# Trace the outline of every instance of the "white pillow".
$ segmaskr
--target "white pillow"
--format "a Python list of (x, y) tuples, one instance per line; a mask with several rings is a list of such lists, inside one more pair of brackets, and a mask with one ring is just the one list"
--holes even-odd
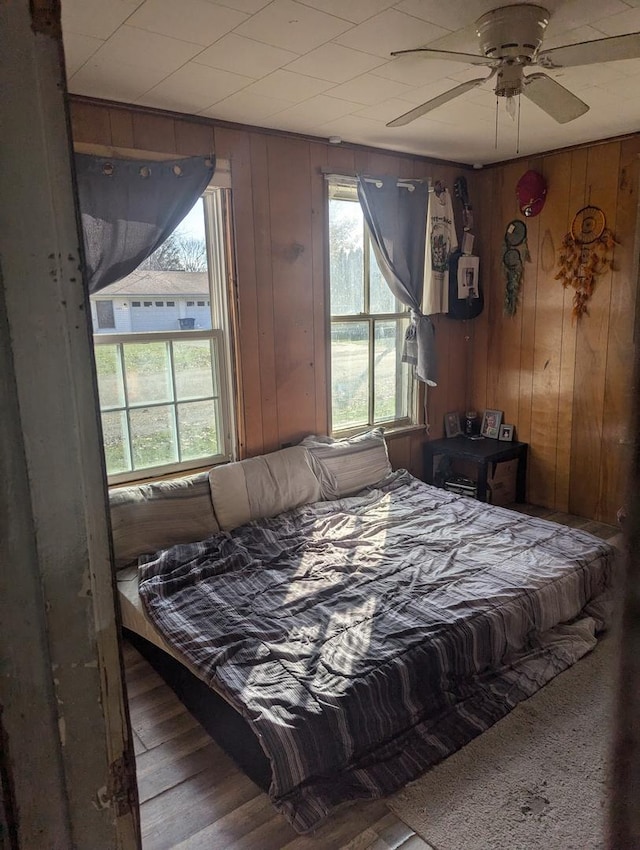
[(300, 446), (294, 446), (273, 453), (215, 467), (209, 473), (211, 496), (216, 516), (221, 529), (227, 531), (255, 519), (273, 516), (301, 505), (322, 500), (320, 483), (313, 470), (310, 456), (306, 449)]
[(386, 442), (381, 428), (375, 428), (368, 432), (351, 438), (335, 440), (325, 436), (311, 436), (304, 439), (301, 445), (307, 448), (316, 462), (316, 474), (320, 480), (323, 499), (335, 499), (355, 493), (368, 486), (376, 485), (392, 471), (387, 452)]

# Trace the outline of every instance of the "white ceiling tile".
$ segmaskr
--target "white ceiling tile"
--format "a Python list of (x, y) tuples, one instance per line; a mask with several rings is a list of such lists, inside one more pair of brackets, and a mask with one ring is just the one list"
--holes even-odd
[(212, 4), (204, 0), (180, 0), (180, 4), (172, 0), (146, 0), (127, 21), (129, 25), (164, 35), (205, 46), (209, 45), (247, 19), (247, 15), (241, 12)]
[(459, 63), (425, 58), (425, 54), (416, 54), (396, 58), (380, 66), (372, 71), (374, 75), (383, 77), (414, 86), (420, 86), (453, 74), (460, 71), (463, 66)]
[(478, 17), (496, 6), (496, 0), (445, 0), (404, 0), (396, 6), (397, 10), (407, 13), (428, 22), (436, 24), (448, 30), (457, 30), (464, 26), (475, 23)]
[(143, 100), (144, 104), (185, 112), (198, 113), (252, 83), (252, 79), (224, 71), (218, 71), (193, 63), (188, 63), (145, 94)]
[(165, 75), (173, 72), (199, 52), (201, 46), (125, 25), (119, 28), (97, 53), (96, 57), (102, 62), (110, 62), (115, 66), (121, 63), (136, 67), (163, 70)]
[(457, 82), (447, 78), (444, 78), (416, 88), (410, 89), (398, 96), (407, 102), (417, 106), (422, 104), (455, 87)]
[(628, 6), (621, 0), (568, 0), (552, 11), (547, 32), (555, 37), (558, 30), (569, 30), (593, 23), (607, 16), (611, 16), (628, 10)]
[(620, 14), (614, 14), (604, 17), (602, 14), (599, 20), (594, 21), (594, 25), (606, 35), (611, 36), (622, 35), (628, 33), (640, 32), (640, 8), (628, 9)]
[(291, 103), (295, 103), (305, 100), (330, 88), (329, 83), (283, 70), (279, 70), (253, 83), (248, 89), (249, 93), (259, 96), (263, 95), (269, 97), (286, 100)]
[(475, 54), (480, 55), (479, 41), (474, 23), (453, 32), (449, 32), (444, 36), (437, 39), (428, 45), (429, 47), (449, 51)]
[(606, 85), (623, 81), (624, 86), (628, 85), (627, 76), (618, 66), (617, 62), (602, 64), (595, 69), (591, 66), (581, 66), (553, 71), (548, 73), (562, 85), (574, 91), (578, 91), (594, 85)]
[[(456, 71), (448, 75), (448, 79), (458, 83), (474, 80), (489, 80), (490, 76), (490, 68), (460, 64), (458, 64)], [(495, 88), (495, 77), (492, 81), (492, 87)]]
[(564, 28), (560, 29), (554, 34), (553, 30), (546, 33), (544, 39), (543, 50), (549, 49), (560, 46), (579, 43), (587, 41), (599, 39), (603, 37), (603, 33), (593, 27), (588, 25), (584, 25), (576, 28), (568, 29)]
[(64, 47), (66, 71), (68, 77), (72, 76), (104, 43), (104, 41), (91, 36), (87, 36), (68, 31), (64, 35)]
[(488, 98), (486, 107), (481, 104), (460, 98), (450, 102), (439, 108), (437, 112), (437, 119), (443, 122), (447, 122), (458, 125), (460, 122), (461, 113), (464, 114), (464, 120), (471, 126), (477, 126), (482, 123), (488, 124), (493, 127), (495, 124), (495, 99)]
[(298, 0), (303, 4), (347, 20), (354, 23), (360, 23), (382, 11), (393, 6), (397, 0)]
[(62, 24), (63, 32), (68, 31), (103, 39), (108, 38), (141, 4), (144, 0), (111, 0), (107, 2), (103, 0), (64, 0), (62, 7)]
[(296, 122), (306, 121), (309, 127), (342, 117), (356, 111), (361, 105), (322, 95), (318, 95), (293, 106), (290, 106), (277, 116), (279, 121), (290, 118)]
[(324, 136), (338, 135), (345, 141), (361, 141), (366, 138), (370, 138), (370, 134), (379, 134), (384, 126), (379, 122), (374, 121), (358, 116), (353, 115), (349, 115), (318, 125)]
[(336, 39), (338, 43), (388, 59), (392, 51), (424, 46), (449, 33), (445, 29), (392, 9), (378, 15)]
[(271, 0), (208, 0), (206, 1), (212, 4), (230, 8), (249, 14), (254, 14), (271, 2)]
[(397, 97), (411, 92), (411, 87), (395, 81), (389, 80), (369, 74), (365, 74), (331, 89), (326, 93), (332, 97), (336, 97), (365, 105), (369, 105), (393, 97)]
[(165, 72), (161, 70), (131, 65), (125, 62), (115, 63), (105, 59), (99, 59), (94, 56), (77, 71), (69, 81), (69, 89), (72, 93), (112, 100), (132, 102), (149, 89), (155, 85), (165, 76)]
[(242, 123), (246, 122), (247, 116), (251, 116), (252, 123), (259, 124), (269, 116), (281, 111), (291, 105), (289, 101), (254, 95), (244, 89), (219, 102), (207, 109), (203, 110), (201, 114), (214, 118)]
[(337, 83), (345, 82), (382, 64), (382, 60), (369, 54), (347, 48), (334, 43), (328, 43), (316, 49), (297, 59), (287, 66), (287, 70), (326, 80)]
[[(63, 28), (71, 92), (126, 102), (136, 102), (238, 122), (326, 136), (335, 135), (354, 142), (466, 162), (488, 162), (516, 157), (517, 126), (506, 117), (500, 101), (498, 148), (494, 147), (495, 96), (490, 82), (402, 128), (386, 128), (385, 122), (455, 86), (460, 80), (482, 76), (483, 69), (416, 56), (389, 61), (388, 52), (422, 45), (477, 54), (479, 49), (474, 23), (477, 17), (497, 5), (515, 5), (516, 0), (341, 0), (182, 0), (62, 0)], [(591, 108), (585, 116), (560, 126), (526, 98), (522, 98), (520, 156), (638, 130), (640, 116), (637, 92), (640, 81), (639, 59), (554, 71), (549, 74), (585, 100)], [(543, 49), (640, 30), (640, 0), (540, 0), (552, 14)]]
[(304, 53), (326, 42), (350, 28), (349, 23), (336, 17), (315, 10), (290, 0), (275, 0), (270, 5), (253, 16), (237, 28), (235, 33), (299, 53)]
[(207, 66), (234, 72), (258, 79), (298, 58), (296, 53), (239, 36), (234, 33), (229, 33), (197, 56), (196, 61)]
[(390, 99), (365, 107), (361, 107), (354, 111), (354, 115), (381, 122), (386, 124), (403, 114), (409, 111), (412, 107), (408, 102), (395, 98)]

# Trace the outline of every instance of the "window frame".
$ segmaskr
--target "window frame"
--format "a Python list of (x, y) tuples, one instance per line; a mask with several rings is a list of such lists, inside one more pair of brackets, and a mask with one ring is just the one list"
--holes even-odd
[[(207, 339), (211, 341), (214, 395), (206, 398), (176, 399), (176, 382), (171, 345), (169, 349), (169, 378), (172, 388), (172, 400), (132, 405), (125, 398), (125, 405), (99, 406), (98, 413), (123, 411), (127, 419), (127, 432), (124, 438), (128, 440), (131, 461), (131, 434), (130, 411), (161, 406), (170, 406), (174, 409), (175, 439), (179, 448), (180, 428), (178, 414), (178, 404), (213, 399), (217, 404), (219, 453), (116, 473), (107, 474), (108, 486), (119, 486), (196, 470), (231, 461), (236, 457), (235, 409), (232, 403), (233, 383), (231, 352), (231, 333), (226, 282), (229, 268), (234, 259), (226, 256), (227, 246), (226, 222), (231, 191), (213, 184), (202, 193), (206, 243), (209, 299), (208, 304), (211, 315), (211, 328), (194, 330), (148, 331), (125, 333), (93, 333), (93, 345), (116, 345), (120, 369), (124, 370), (124, 344), (131, 343), (187, 341)], [(123, 370), (123, 380), (126, 388), (126, 376)]]
[[(356, 180), (345, 178), (338, 180), (328, 177), (326, 197), (327, 257), (326, 264), (327, 319), (328, 405), (329, 434), (336, 437), (347, 437), (375, 427), (384, 427), (387, 434), (419, 427), (417, 382), (413, 368), (408, 366), (407, 390), (408, 396), (408, 416), (384, 420), (375, 418), (375, 356), (376, 324), (385, 321), (410, 321), (410, 310), (396, 298), (396, 303), (402, 308), (399, 312), (385, 313), (370, 313), (371, 286), (370, 279), (372, 249), (370, 235), (363, 217), (363, 311), (355, 314), (331, 314), (331, 260), (330, 200), (336, 200), (358, 204)], [(368, 323), (368, 377), (369, 385), (367, 422), (342, 428), (333, 427), (332, 335), (333, 325), (355, 323)], [(396, 397), (401, 392), (400, 381), (396, 385)]]

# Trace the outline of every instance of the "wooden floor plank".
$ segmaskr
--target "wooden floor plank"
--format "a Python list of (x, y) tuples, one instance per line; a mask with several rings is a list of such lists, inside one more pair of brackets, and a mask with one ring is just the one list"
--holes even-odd
[(139, 798), (141, 803), (145, 802), (206, 770), (211, 771), (217, 782), (227, 777), (237, 769), (228, 759), (222, 760), (217, 759), (220, 750), (211, 742), (205, 746), (185, 755), (178, 757), (155, 770), (138, 777)]
[(195, 728), (199, 724), (185, 708), (181, 712), (163, 720), (157, 721), (151, 717), (145, 719), (145, 721), (135, 726), (135, 730), (145, 746), (150, 749), (180, 735), (189, 729)]
[(361, 832), (367, 829), (371, 823), (377, 821), (387, 813), (386, 805), (380, 800), (359, 802), (340, 810), (311, 835), (298, 836), (290, 842), (284, 845), (283, 850), (327, 850), (336, 850), (345, 846)]
[(138, 781), (162, 769), (183, 757), (203, 747), (213, 743), (209, 734), (199, 724), (170, 740), (140, 754), (136, 759)]
[[(177, 845), (175, 850), (211, 850), (211, 848), (239, 848), (241, 839), (250, 834), (255, 838), (256, 833), (260, 833), (261, 827), (271, 821), (276, 822), (275, 834), (288, 838), (293, 831), (282, 817), (276, 813), (267, 795), (261, 793)], [(268, 850), (268, 842), (258, 840), (248, 846)], [(281, 846), (283, 840), (278, 838), (276, 848)]]
[(141, 827), (144, 850), (172, 850), (175, 846), (236, 809), (261, 793), (258, 788), (251, 780), (237, 769), (232, 775), (221, 779), (216, 768), (210, 768), (183, 782), (166, 792), (141, 805)]

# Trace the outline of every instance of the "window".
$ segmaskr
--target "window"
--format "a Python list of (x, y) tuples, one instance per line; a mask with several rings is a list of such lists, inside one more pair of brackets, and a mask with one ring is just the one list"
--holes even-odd
[(194, 306), (195, 302), (193, 301), (188, 300), (186, 303), (186, 306)]
[(99, 329), (115, 329), (115, 319), (113, 301), (111, 300), (96, 300), (96, 312), (97, 324)]
[[(209, 311), (196, 322), (183, 314), (185, 301), (166, 301), (174, 310), (129, 311), (125, 315), (129, 326), (108, 334), (94, 325), (94, 344), (107, 471), (111, 484), (227, 461), (232, 458), (232, 436), (228, 334), (225, 288), (225, 234), (223, 212), (228, 197), (224, 190), (208, 190), (163, 245), (135, 272), (113, 285), (121, 298), (160, 295), (164, 286), (183, 287), (185, 295), (200, 291), (210, 299)], [(134, 301), (147, 307), (164, 305), (165, 301)], [(108, 294), (108, 286), (100, 294)]]
[(197, 307), (198, 306), (204, 307), (205, 305), (205, 301), (198, 301), (197, 303)]
[(330, 183), (329, 188), (329, 276), (330, 280), (331, 414), (333, 432), (346, 432), (377, 424), (397, 427), (415, 422), (414, 382), (411, 368), (401, 360), (405, 332), (409, 321), (408, 311), (391, 293), (378, 267), (365, 226), (355, 187)]
[(132, 307), (139, 307), (141, 306), (141, 302), (139, 301), (132, 301)]

